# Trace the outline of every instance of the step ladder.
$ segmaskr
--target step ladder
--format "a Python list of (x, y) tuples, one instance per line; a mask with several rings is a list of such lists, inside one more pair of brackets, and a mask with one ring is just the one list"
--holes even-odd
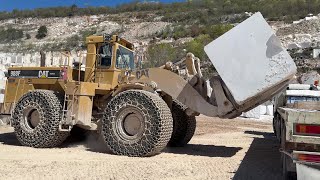
[[(76, 82), (75, 85), (72, 95), (65, 93), (64, 97), (64, 101), (63, 105), (61, 122), (59, 126), (59, 131), (66, 131), (70, 132), (72, 128), (76, 123), (76, 121), (74, 111), (74, 104), (77, 103), (78, 103), (78, 97), (76, 94), (77, 90), (79, 89), (80, 83), (81, 82)], [(65, 91), (66, 93), (67, 88), (66, 83), (64, 86)]]

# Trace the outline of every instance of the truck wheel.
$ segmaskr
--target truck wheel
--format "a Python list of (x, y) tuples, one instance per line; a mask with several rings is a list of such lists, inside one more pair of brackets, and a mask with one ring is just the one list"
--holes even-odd
[(277, 121), (276, 123), (277, 119), (277, 114), (274, 114), (273, 121), (273, 132), (276, 137), (277, 137), (277, 131), (276, 127)]
[(186, 107), (180, 103), (174, 100), (172, 104), (173, 127), (173, 132), (170, 140), (168, 144), (169, 146), (176, 147), (181, 147), (186, 145), (190, 141), (193, 136), (195, 132), (196, 126), (196, 120), (195, 116), (188, 116), (185, 112)]
[(278, 141), (281, 142), (281, 128), (283, 121), (283, 120), (280, 114), (276, 113), (274, 116), (273, 121), (273, 125), (274, 133)]
[(68, 137), (69, 133), (67, 132), (59, 132), (59, 124), (61, 120), (62, 106), (62, 100), (59, 99), (59, 95), (53, 91), (45, 90), (36, 90), (27, 93), (23, 95), (17, 103), (13, 112), (11, 121), (17, 138), (20, 142), (23, 145), (32, 147), (43, 148), (55, 147), (59, 145)]
[(129, 90), (119, 94), (110, 100), (106, 108), (102, 121), (102, 132), (103, 138), (108, 147), (114, 154), (130, 156), (151, 156), (160, 153), (166, 146), (172, 134), (173, 124), (172, 116), (169, 108), (165, 102), (157, 95), (150, 92), (139, 90)]
[(286, 155), (287, 154), (282, 153), (281, 157), (282, 159), (282, 174), (283, 180), (294, 180), (296, 179), (296, 175), (295, 172), (288, 171), (288, 165), (289, 163), (293, 163), (291, 158)]
[[(284, 180), (292, 180), (296, 179), (296, 175), (295, 172), (292, 172), (288, 170), (288, 168), (293, 162), (293, 160), (287, 155), (283, 153), (281, 154), (282, 166), (282, 176)], [(285, 151), (287, 151), (286, 147), (285, 149), (286, 135), (286, 128), (284, 122), (281, 122), (281, 148)]]

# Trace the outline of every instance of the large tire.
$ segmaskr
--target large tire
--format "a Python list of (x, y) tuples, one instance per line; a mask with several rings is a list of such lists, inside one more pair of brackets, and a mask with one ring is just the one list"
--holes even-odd
[(186, 107), (180, 103), (174, 100), (172, 104), (173, 127), (173, 132), (170, 140), (168, 144), (169, 146), (176, 147), (181, 147), (186, 145), (190, 141), (193, 136), (195, 132), (196, 126), (196, 120), (195, 116), (189, 116), (185, 113)]
[(141, 157), (144, 156), (151, 156), (160, 153), (166, 146), (172, 134), (173, 124), (172, 116), (169, 108), (165, 102), (156, 94), (150, 92), (139, 90), (129, 90), (119, 94), (110, 100), (106, 108), (102, 121), (102, 132), (103, 138), (108, 147), (114, 154), (121, 155)]
[(275, 114), (273, 120), (273, 130), (276, 137), (279, 142), (281, 142), (281, 125), (283, 121), (283, 120), (280, 114), (276, 113)]
[[(290, 172), (288, 167), (293, 165), (293, 160), (289, 156), (284, 153), (281, 153), (282, 169), (282, 176), (283, 180), (295, 180), (296, 178), (296, 173), (291, 171)], [(281, 123), (281, 130), (280, 128), (281, 134), (281, 139), (281, 149), (284, 149), (282, 150), (287, 151), (286, 147), (285, 149), (286, 139), (286, 127), (283, 121)]]
[(273, 121), (273, 133), (276, 137), (277, 139), (277, 131), (276, 127), (277, 121), (277, 114), (274, 114)]
[(45, 90), (36, 90), (27, 93), (21, 97), (17, 103), (13, 112), (11, 121), (17, 138), (22, 145), (33, 147), (42, 148), (47, 148), (59, 146), (68, 136), (70, 134), (67, 132), (59, 132), (59, 124), (61, 120), (62, 106), (62, 101), (59, 95), (53, 91)]

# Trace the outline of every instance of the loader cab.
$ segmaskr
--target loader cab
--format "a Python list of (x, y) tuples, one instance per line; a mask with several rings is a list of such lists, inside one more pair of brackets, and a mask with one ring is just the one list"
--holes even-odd
[(91, 36), (87, 37), (87, 57), (86, 64), (85, 81), (90, 82), (95, 82), (100, 84), (104, 84), (111, 85), (112, 89), (118, 85), (118, 78), (122, 71), (131, 71), (135, 69), (134, 56), (133, 52), (134, 48), (133, 44), (124, 39), (123, 39), (116, 35), (104, 35), (102, 36)]
[[(134, 70), (135, 68), (134, 58), (133, 51), (119, 44), (118, 44), (104, 43), (106, 44), (101, 44), (97, 50), (98, 54), (97, 55), (97, 60), (98, 68), (105, 68), (110, 69), (108, 68), (113, 68), (121, 70), (121, 69), (130, 70)], [(111, 63), (114, 61), (116, 63)]]

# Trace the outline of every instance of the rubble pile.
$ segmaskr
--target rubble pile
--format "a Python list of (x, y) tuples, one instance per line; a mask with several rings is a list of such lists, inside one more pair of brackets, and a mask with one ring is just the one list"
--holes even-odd
[(289, 26), (282, 28), (277, 31), (277, 35), (280, 36), (285, 36), (295, 34), (304, 34), (306, 33), (311, 34), (315, 34), (319, 32), (320, 23), (320, 19), (314, 19), (310, 20), (306, 20), (299, 22), (301, 23), (294, 24), (294, 23)]
[(304, 84), (314, 84), (315, 81), (319, 81), (320, 80), (320, 76), (318, 72), (316, 71), (310, 71), (310, 72), (302, 74), (302, 76), (300, 78), (301, 83)]
[(302, 48), (306, 48), (319, 46), (320, 38), (320, 20), (319, 17), (308, 20), (302, 20), (297, 23), (292, 23), (292, 24), (277, 28), (277, 34), (282, 42), (283, 46), (284, 46), (289, 49)]
[(313, 84), (314, 80), (320, 80), (320, 75), (317, 73), (320, 69), (320, 59), (319, 55), (320, 49), (320, 15), (317, 16), (307, 17), (298, 21), (296, 21), (290, 24), (286, 24), (282, 22), (271, 22), (273, 28), (276, 32), (281, 41), (283, 46), (287, 48), (291, 56), (295, 61), (298, 68), (297, 81), (299, 83)]

